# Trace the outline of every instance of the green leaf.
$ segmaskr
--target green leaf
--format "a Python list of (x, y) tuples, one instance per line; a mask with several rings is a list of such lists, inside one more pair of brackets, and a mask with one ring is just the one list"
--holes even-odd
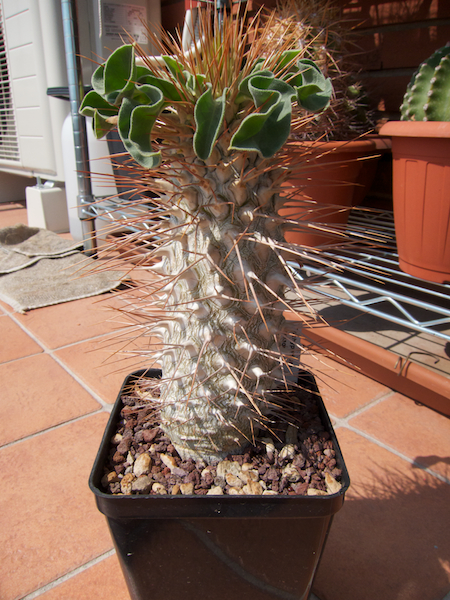
[(185, 77), (186, 85), (187, 89), (193, 94), (197, 94), (203, 90), (205, 86), (206, 76), (202, 74), (192, 74), (187, 71), (183, 71), (184, 77)]
[(136, 65), (136, 80), (139, 82), (141, 78), (145, 77), (149, 75), (153, 75), (149, 68), (143, 65)]
[(248, 115), (243, 121), (231, 140), (230, 149), (250, 151), (256, 151), (266, 158), (273, 156), (285, 143), (290, 133), (292, 106), (292, 100), (295, 96), (295, 91), (289, 84), (281, 80), (265, 76), (253, 75), (247, 84), (255, 106), (259, 108), (259, 112)]
[(238, 89), (239, 93), (236, 101), (239, 105), (244, 99), (252, 99), (252, 94), (249, 88), (249, 83), (252, 78), (256, 76), (266, 78), (270, 80), (274, 79), (274, 75), (271, 71), (266, 69), (262, 70), (256, 69), (249, 75), (243, 79), (239, 85)]
[(134, 89), (136, 78), (135, 51), (133, 45), (124, 45), (115, 50), (106, 61), (103, 76), (103, 84), (104, 90), (103, 95), (106, 100), (112, 104), (119, 106), (123, 98), (131, 96)]
[(94, 115), (93, 124), (93, 129), (95, 137), (99, 139), (103, 137), (110, 131), (115, 127), (115, 124), (107, 121), (106, 118), (97, 111), (96, 111)]
[(221, 97), (214, 99), (213, 97), (211, 84), (208, 84), (208, 90), (202, 94), (195, 105), (194, 114), (196, 129), (193, 140), (193, 145), (195, 153), (200, 159), (205, 160), (210, 156), (215, 143), (217, 139), (224, 119), (226, 103), (227, 87), (223, 92)]
[(170, 101), (180, 101), (182, 100), (181, 96), (176, 87), (173, 83), (169, 81), (155, 76), (146, 68), (147, 73), (141, 72), (140, 69), (144, 69), (144, 67), (138, 67), (138, 74), (137, 82), (140, 84), (147, 84), (151, 85), (160, 89), (166, 99)]
[(107, 121), (108, 118), (117, 115), (118, 111), (117, 107), (111, 106), (104, 98), (94, 91), (89, 91), (84, 98), (80, 107), (80, 114), (86, 117), (93, 117), (93, 125), (94, 133), (97, 139), (101, 138), (114, 128), (115, 124)]
[(133, 111), (131, 117), (129, 136), (126, 147), (135, 160), (142, 166), (150, 169), (157, 167), (160, 163), (160, 152), (154, 152), (151, 143), (151, 132), (158, 115), (154, 114), (151, 107), (147, 106), (138, 106)]
[(104, 96), (105, 92), (104, 78), (105, 64), (101, 64), (95, 71), (92, 76), (91, 80), (92, 86), (94, 91), (98, 93), (99, 95)]
[(141, 91), (146, 94), (149, 99), (153, 103), (146, 105), (138, 105), (128, 98), (124, 98), (119, 112), (118, 125), (119, 134), (125, 147), (132, 157), (142, 166), (149, 169), (157, 167), (160, 163), (160, 153), (153, 151), (151, 143), (151, 133), (155, 122), (165, 103), (163, 95), (159, 89), (152, 86), (141, 86)]
[(329, 78), (325, 78), (318, 66), (312, 61), (308, 59), (302, 59), (296, 62), (299, 72), (295, 77), (289, 79), (289, 81), (296, 91), (297, 100), (300, 107), (312, 112), (316, 112), (325, 109), (329, 104), (333, 90), (332, 82)]
[(165, 102), (164, 94), (162, 90), (158, 87), (153, 85), (145, 84), (143, 85), (136, 86), (136, 88), (132, 98), (129, 99), (136, 105), (147, 105), (151, 107), (155, 112), (155, 114), (160, 112), (162, 107)]
[(95, 91), (89, 91), (84, 97), (81, 103), (79, 112), (84, 116), (89, 117), (93, 117), (96, 111), (99, 111), (103, 115), (107, 117), (115, 115), (118, 111), (117, 107), (112, 106), (100, 95)]
[(174, 57), (163, 55), (162, 58), (171, 73), (176, 80), (184, 84), (186, 81), (182, 66)]
[(280, 60), (277, 61), (277, 66), (278, 70), (282, 70), (288, 67), (290, 68), (295, 65), (294, 61), (298, 56), (302, 50), (297, 50), (291, 49), (293, 50), (288, 50), (283, 52), (281, 56)]

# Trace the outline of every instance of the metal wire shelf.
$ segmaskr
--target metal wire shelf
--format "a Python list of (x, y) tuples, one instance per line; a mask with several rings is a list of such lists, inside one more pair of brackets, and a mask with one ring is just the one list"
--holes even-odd
[[(309, 290), (341, 304), (392, 322), (418, 332), (430, 334), (450, 342), (450, 285), (442, 285), (425, 281), (402, 272), (399, 268), (395, 240), (395, 232), (392, 211), (369, 211), (356, 209), (352, 212), (347, 229), (350, 239), (355, 242), (355, 246), (337, 251), (323, 250), (320, 254), (334, 266), (328, 269), (318, 267), (316, 261), (304, 257), (302, 270), (296, 269), (297, 278), (303, 280)], [(374, 242), (371, 247), (361, 246), (360, 239), (369, 232)]]

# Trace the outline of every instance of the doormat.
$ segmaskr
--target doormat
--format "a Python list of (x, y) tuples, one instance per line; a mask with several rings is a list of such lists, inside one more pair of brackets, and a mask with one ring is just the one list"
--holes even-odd
[(29, 310), (97, 295), (110, 291), (119, 286), (124, 276), (124, 272), (114, 271), (93, 272), (96, 261), (80, 252), (84, 244), (67, 240), (48, 230), (20, 225), (0, 229), (0, 299), (10, 305), (15, 311), (23, 313)]

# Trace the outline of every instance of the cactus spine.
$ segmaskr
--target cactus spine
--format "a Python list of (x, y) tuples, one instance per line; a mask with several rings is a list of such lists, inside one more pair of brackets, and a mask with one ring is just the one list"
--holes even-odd
[(400, 108), (401, 114), (401, 120), (430, 121), (450, 121), (450, 46), (448, 45), (437, 50), (434, 54), (421, 64), (409, 83)]

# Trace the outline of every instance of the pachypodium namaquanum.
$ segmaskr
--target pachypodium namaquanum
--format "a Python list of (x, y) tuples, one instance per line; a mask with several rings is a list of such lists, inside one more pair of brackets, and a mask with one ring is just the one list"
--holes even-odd
[(135, 186), (155, 193), (140, 235), (147, 245), (152, 238), (151, 258), (158, 258), (151, 270), (156, 277), (144, 288), (130, 311), (153, 340), (158, 339), (143, 356), (162, 369), (159, 417), (161, 425), (181, 456), (210, 461), (241, 452), (261, 427), (269, 426), (274, 390), (288, 387), (287, 375), (294, 367), (293, 351), (286, 351), (286, 340), (299, 347), (287, 325), (286, 312), (301, 314), (310, 310), (302, 298), (300, 287), (286, 261), (283, 221), (277, 211), (285, 200), (280, 194), (281, 185), (293, 162), (287, 142), (292, 128), (292, 105), (296, 102), (303, 112), (302, 123), (328, 106), (333, 87), (313, 62), (303, 57), (287, 39), (285, 49), (263, 55), (264, 28), (260, 28), (258, 18), (246, 24), (240, 19), (225, 18), (220, 28), (210, 16), (201, 20), (199, 43), (188, 52), (182, 52), (180, 45), (167, 39), (171, 51), (158, 58), (146, 58), (132, 45), (121, 46), (96, 70), (92, 80), (93, 90), (84, 97), (80, 113), (92, 117), (95, 133), (100, 138), (115, 126), (131, 158), (129, 169)]

